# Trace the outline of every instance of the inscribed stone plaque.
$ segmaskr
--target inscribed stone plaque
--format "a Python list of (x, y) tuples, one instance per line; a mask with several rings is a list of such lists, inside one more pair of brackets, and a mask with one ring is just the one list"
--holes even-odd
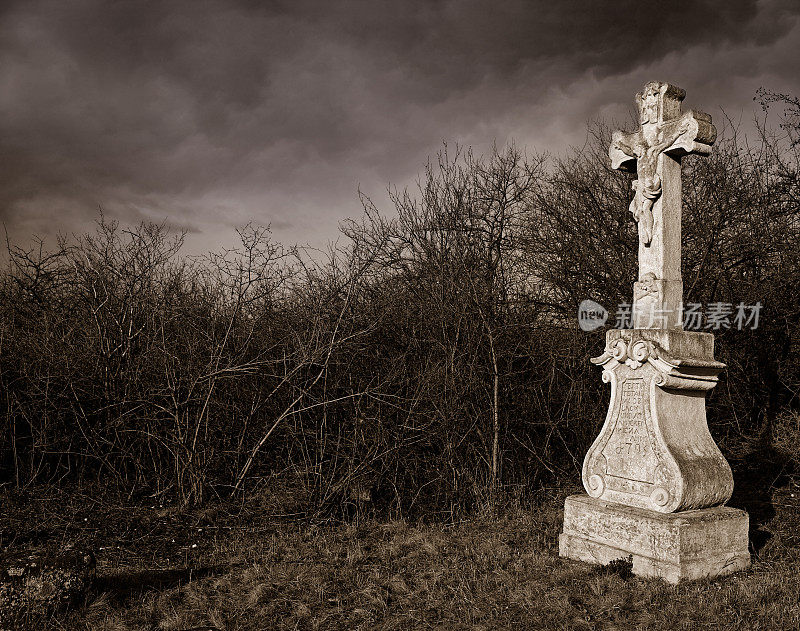
[(644, 379), (627, 379), (622, 383), (619, 407), (615, 424), (610, 438), (602, 452), (607, 462), (607, 474), (629, 480), (652, 484), (654, 480), (654, 470), (658, 463), (652, 443), (652, 433), (649, 428), (645, 412), (645, 400)]

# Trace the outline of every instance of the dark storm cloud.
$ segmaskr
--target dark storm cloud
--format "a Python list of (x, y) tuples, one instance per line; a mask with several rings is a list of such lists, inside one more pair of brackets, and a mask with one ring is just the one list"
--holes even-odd
[(795, 2), (431, 2), (259, 2), (31, 0), (11, 5), (0, 15), (0, 165), (0, 213), (12, 234), (67, 232), (84, 227), (102, 205), (106, 213), (124, 220), (163, 219), (201, 233), (198, 243), (207, 248), (228, 237), (231, 226), (253, 221), (272, 224), (279, 239), (318, 242), (334, 237), (337, 220), (357, 212), (355, 187), (378, 194), (389, 180), (407, 182), (443, 138), (478, 144), (510, 138), (551, 150), (580, 139), (587, 117), (624, 112), (633, 91), (650, 78), (670, 79), (689, 89), (691, 105), (713, 97), (712, 105), (744, 103), (763, 81), (781, 89), (793, 89), (798, 35)]

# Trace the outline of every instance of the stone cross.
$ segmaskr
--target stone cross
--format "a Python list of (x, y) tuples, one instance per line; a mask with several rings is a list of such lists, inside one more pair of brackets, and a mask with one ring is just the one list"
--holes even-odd
[(661, 577), (671, 582), (727, 574), (750, 565), (748, 545), (749, 519), (745, 511), (725, 506), (733, 491), (732, 470), (711, 435), (706, 418), (706, 393), (715, 387), (724, 365), (714, 359), (714, 336), (710, 332), (681, 330), (681, 157), (691, 153), (708, 154), (716, 135), (709, 116), (698, 112), (679, 112), (684, 91), (666, 83), (650, 82), (637, 97), (641, 125), (635, 133), (614, 132), (610, 152), (613, 166), (637, 172), (630, 209), (639, 225), (639, 275), (634, 287), (634, 328), (607, 329), (604, 352), (590, 361), (603, 368), (602, 379), (612, 387), (604, 424), (584, 459), (581, 478), (586, 492), (565, 499), (563, 531), (558, 539), (560, 556), (603, 565), (625, 558), (637, 575)]
[(639, 267), (638, 278), (634, 284), (633, 323), (635, 328), (682, 328), (681, 223), (681, 157), (688, 154), (708, 155), (717, 134), (708, 114), (691, 110), (681, 114), (680, 105), (686, 91), (667, 83), (650, 81), (636, 97), (641, 129), (631, 133), (614, 131), (609, 152), (613, 168), (637, 173), (637, 179), (633, 181), (634, 196), (629, 208), (638, 224), (639, 243), (638, 258)]

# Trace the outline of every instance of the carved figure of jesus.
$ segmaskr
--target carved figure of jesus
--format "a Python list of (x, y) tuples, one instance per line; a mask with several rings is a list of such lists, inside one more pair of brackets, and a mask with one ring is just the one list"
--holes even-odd
[(667, 83), (654, 81), (647, 83), (635, 99), (640, 121), (639, 128), (631, 132), (613, 131), (609, 151), (612, 168), (636, 173), (637, 177), (633, 183), (634, 195), (629, 208), (637, 222), (639, 242), (638, 252), (639, 272), (634, 287), (633, 315), (635, 328), (682, 328), (681, 229), (681, 158), (689, 154), (708, 155), (717, 134), (709, 115), (695, 110), (681, 112), (680, 104), (686, 94), (682, 89)]
[(689, 121), (685, 119), (670, 133), (663, 127), (657, 126), (657, 114), (653, 115), (653, 110), (648, 101), (652, 98), (657, 98), (657, 93), (652, 96), (649, 91), (643, 96), (642, 121), (642, 134), (629, 138), (630, 144), (621, 138), (616, 141), (617, 147), (627, 154), (636, 157), (637, 179), (632, 182), (634, 196), (629, 209), (638, 223), (640, 239), (648, 248), (652, 241), (654, 220), (652, 210), (654, 203), (661, 196), (662, 184), (657, 169), (659, 155), (678, 140), (681, 136), (689, 130)]

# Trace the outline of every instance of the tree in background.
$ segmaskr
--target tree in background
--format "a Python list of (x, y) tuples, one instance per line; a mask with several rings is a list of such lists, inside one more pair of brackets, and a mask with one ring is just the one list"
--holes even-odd
[[(602, 423), (607, 393), (588, 358), (602, 352), (604, 331), (582, 332), (577, 326), (577, 304), (589, 297), (612, 310), (631, 299), (638, 239), (628, 208), (631, 182), (607, 163), (608, 127), (593, 125), (585, 146), (557, 159), (525, 155), (512, 145), (479, 157), (466, 149), (445, 147), (427, 166), (415, 190), (391, 191), (385, 213), (363, 195), (363, 216), (342, 226), (348, 242), (317, 258), (272, 242), (267, 229), (244, 228), (240, 247), (192, 260), (180, 257), (181, 237), (170, 237), (163, 226), (143, 225), (127, 232), (101, 218), (96, 233), (54, 249), (9, 247), (9, 265), (0, 278), (0, 394), (6, 439), (0, 448), (3, 477), (19, 487), (63, 480), (92, 481), (124, 491), (199, 503), (216, 494), (265, 491), (288, 512), (319, 511), (344, 517), (375, 508), (401, 513), (453, 513), (496, 502), (507, 491), (575, 481), (584, 454)], [(798, 359), (800, 260), (797, 117), (785, 116), (782, 127), (759, 126), (757, 137), (748, 141), (727, 125), (709, 159), (684, 159), (683, 272), (686, 302), (763, 304), (758, 328), (715, 330), (719, 357), (729, 365), (709, 399), (709, 423), (733, 462), (756, 444), (776, 444), (795, 457), (800, 448), (797, 408), (800, 371)]]

